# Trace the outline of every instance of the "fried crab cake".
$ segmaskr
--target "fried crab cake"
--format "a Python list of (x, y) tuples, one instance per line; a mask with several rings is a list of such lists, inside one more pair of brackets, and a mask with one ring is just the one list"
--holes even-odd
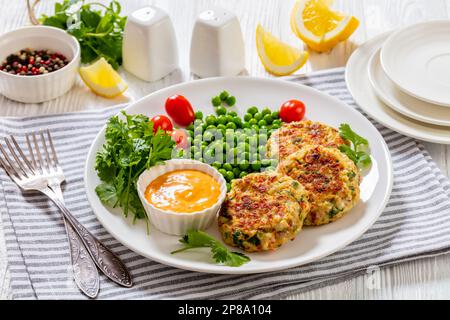
[(301, 149), (284, 160), (279, 165), (277, 170), (281, 173), (289, 176), (302, 184), (310, 194), (311, 209), (303, 224), (308, 225), (318, 225), (330, 223), (340, 218), (354, 206), (358, 202), (360, 194), (359, 184), (361, 179), (359, 171), (354, 162), (336, 148), (330, 148), (322, 146), (306, 146)]
[(276, 131), (271, 136), (267, 144), (267, 155), (274, 158), (278, 156), (280, 160), (285, 159), (292, 154), (297, 151), (305, 145), (320, 145), (328, 147), (333, 147), (337, 148), (341, 145), (346, 143), (344, 139), (340, 136), (338, 131), (334, 128), (319, 122), (314, 122), (310, 120), (304, 120), (304, 121), (285, 123)]
[(289, 240), (293, 240), (302, 227), (310, 208), (308, 193), (301, 184), (289, 177), (273, 172), (254, 173), (233, 181), (231, 190), (228, 194), (219, 214), (218, 223), (223, 240), (228, 244), (242, 249), (248, 252), (254, 252), (272, 250), (276, 249)]

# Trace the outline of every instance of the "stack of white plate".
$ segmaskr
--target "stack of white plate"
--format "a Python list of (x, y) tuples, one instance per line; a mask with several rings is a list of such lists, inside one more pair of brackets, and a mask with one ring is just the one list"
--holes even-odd
[(357, 104), (369, 115), (382, 124), (405, 135), (426, 141), (446, 144), (450, 144), (450, 21), (433, 21), (409, 26), (400, 30), (383, 34), (367, 42), (355, 51), (348, 62), (346, 70), (346, 79), (347, 85)]

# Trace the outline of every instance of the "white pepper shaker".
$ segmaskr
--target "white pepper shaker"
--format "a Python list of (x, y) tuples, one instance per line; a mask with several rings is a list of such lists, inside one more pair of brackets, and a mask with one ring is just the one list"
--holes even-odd
[(146, 81), (155, 81), (164, 77), (178, 68), (178, 52), (175, 34), (171, 19), (166, 12), (161, 9), (154, 6), (146, 6), (131, 13), (128, 17), (124, 32), (123, 41), (123, 65), (125, 69), (139, 78)]
[(234, 76), (242, 72), (245, 67), (245, 49), (243, 37), (240, 24), (235, 14), (222, 8), (213, 8), (205, 11), (199, 14), (196, 20), (192, 34), (190, 53), (190, 64), (191, 72), (200, 77), (229, 76)]

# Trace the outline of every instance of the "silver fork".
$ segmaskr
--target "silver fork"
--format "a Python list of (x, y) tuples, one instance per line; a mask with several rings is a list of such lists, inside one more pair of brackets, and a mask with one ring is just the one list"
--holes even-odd
[[(46, 152), (44, 159), (37, 142), (36, 134), (34, 132), (33, 137), (33, 142), (36, 142), (34, 153), (32, 143), (28, 143), (32, 154), (36, 153), (37, 157), (34, 162), (35, 166), (29, 161), (17, 143), (13, 141), (15, 149), (6, 137), (5, 141), (12, 156), (12, 159), (0, 143), (0, 151), (4, 159), (0, 158), (0, 162), (14, 182), (25, 191), (30, 190), (40, 191), (52, 200), (59, 208), (65, 218), (80, 238), (99, 269), (111, 280), (125, 287), (132, 287), (132, 280), (130, 274), (120, 259), (97, 239), (85, 228), (73, 216), (65, 205), (56, 194), (48, 185), (48, 180), (49, 176), (58, 177), (58, 169), (54, 162), (50, 160), (48, 149), (44, 148)], [(50, 174), (43, 174), (45, 167)], [(52, 154), (56, 155), (53, 147)], [(45, 139), (41, 131), (41, 138)]]
[[(77, 234), (70, 224), (63, 218), (68, 240), (74, 280), (81, 291), (90, 298), (94, 298), (98, 295), (99, 289), (99, 275), (95, 264), (84, 245), (81, 238)], [(40, 133), (41, 139), (41, 143), (44, 147), (47, 163), (53, 162), (53, 166), (56, 170), (55, 174), (49, 171), (51, 170), (42, 165), (42, 174), (47, 176), (47, 181), (48, 187), (52, 189), (60, 201), (64, 203), (64, 199), (61, 188), (61, 183), (66, 180), (59, 163), (50, 133), (47, 129), (47, 135), (50, 146), (53, 159), (50, 158), (45, 139), (42, 130)], [(33, 141), (35, 149), (38, 149), (38, 140), (35, 133), (30, 134), (26, 133), (26, 141), (32, 166), (35, 172), (40, 171), (37, 165), (36, 159), (33, 150), (31, 141)], [(15, 138), (12, 136), (9, 136), (20, 155), (21, 150)], [(25, 159), (25, 154), (21, 156)], [(9, 141), (5, 140), (7, 145)], [(38, 161), (42, 160), (38, 158)]]

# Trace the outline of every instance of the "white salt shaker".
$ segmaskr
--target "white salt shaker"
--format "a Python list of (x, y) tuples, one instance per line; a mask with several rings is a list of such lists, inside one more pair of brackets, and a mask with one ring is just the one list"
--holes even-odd
[(154, 6), (147, 6), (133, 12), (128, 16), (123, 38), (123, 65), (126, 70), (145, 81), (152, 81), (159, 80), (178, 68), (178, 53), (175, 32), (170, 18), (166, 12)]
[(245, 66), (245, 50), (243, 37), (239, 22), (235, 14), (222, 8), (215, 8), (204, 11), (198, 15), (192, 34), (190, 53), (190, 64), (191, 72), (200, 77), (229, 76), (235, 76), (244, 70)]

